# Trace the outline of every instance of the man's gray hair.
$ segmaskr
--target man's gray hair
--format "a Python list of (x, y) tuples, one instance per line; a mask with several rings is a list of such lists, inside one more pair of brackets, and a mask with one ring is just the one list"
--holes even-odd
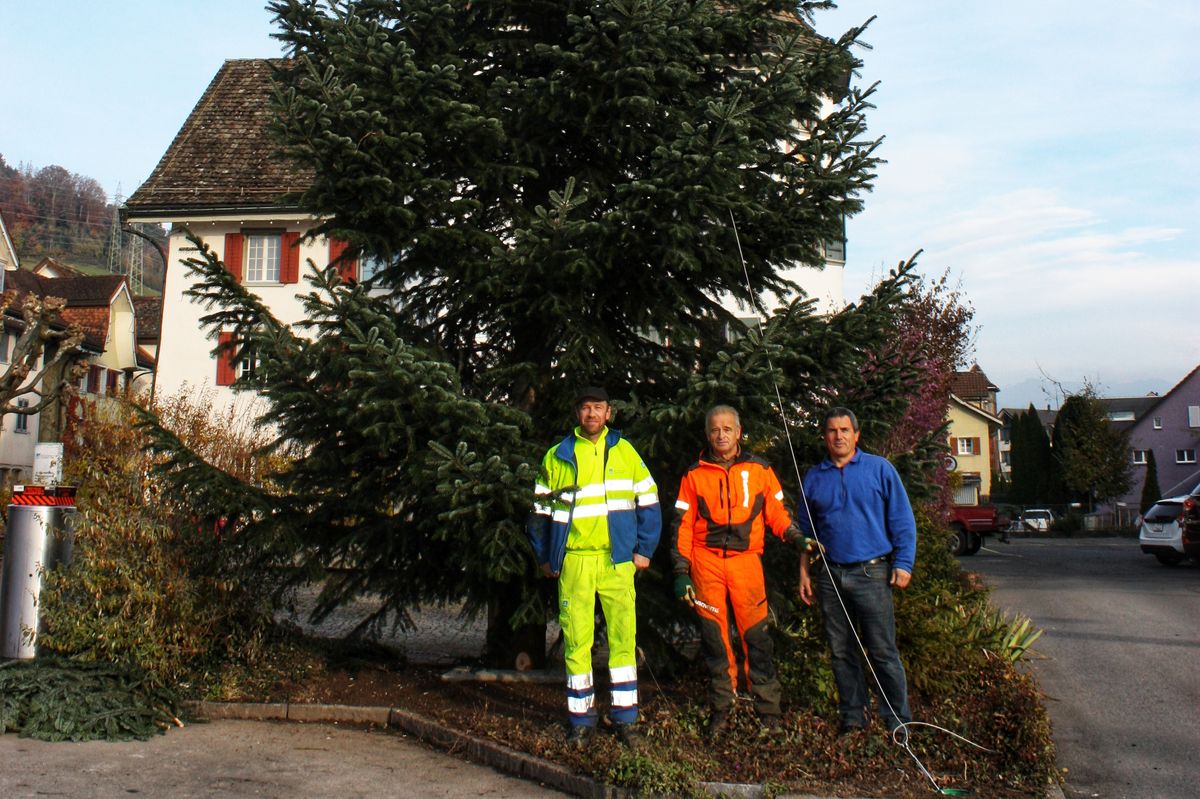
[(821, 429), (823, 434), (827, 430), (829, 421), (836, 418), (840, 418), (849, 417), (854, 432), (859, 432), (859, 423), (856, 416), (853, 411), (845, 407), (839, 406), (834, 406), (825, 412)]
[(738, 411), (729, 405), (720, 404), (712, 407), (707, 411), (705, 419), (705, 430), (707, 431), (712, 420), (716, 415), (728, 414), (734, 417), (736, 423), (740, 428), (740, 417)]

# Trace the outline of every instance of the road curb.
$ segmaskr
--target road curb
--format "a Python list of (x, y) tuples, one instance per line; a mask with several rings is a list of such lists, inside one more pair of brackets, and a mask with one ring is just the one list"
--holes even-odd
[[(509, 774), (587, 799), (635, 799), (636, 793), (596, 781), (555, 763), (504, 746), (495, 742), (456, 731), (418, 714), (400, 709), (381, 706), (357, 706), (311, 703), (255, 703), (191, 701), (184, 703), (186, 708), (200, 718), (208, 720), (247, 720), (370, 724), (403, 732), (446, 752)], [(767, 796), (763, 785), (702, 782), (699, 787), (712, 795), (752, 799)], [(1062, 787), (1054, 785), (1046, 789), (1045, 799), (1065, 799)], [(787, 799), (823, 799), (817, 795), (788, 793), (781, 795)]]
[(185, 702), (188, 710), (207, 721), (218, 719), (371, 724), (398, 730), (449, 753), (526, 780), (532, 781), (587, 799), (632, 799), (635, 795), (623, 789), (607, 785), (546, 760), (514, 750), (486, 739), (474, 737), (448, 728), (428, 718), (401, 709), (378, 706), (356, 706), (304, 703), (231, 703), (204, 701)]

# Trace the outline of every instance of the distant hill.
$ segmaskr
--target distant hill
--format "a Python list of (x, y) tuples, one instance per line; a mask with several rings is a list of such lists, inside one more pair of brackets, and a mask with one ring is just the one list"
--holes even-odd
[[(33, 266), (43, 257), (50, 256), (81, 271), (96, 270), (100, 273), (109, 273), (113, 246), (112, 226), (115, 210), (98, 181), (55, 165), (35, 169), (31, 165), (10, 166), (0, 154), (0, 210), (18, 256), (24, 265)], [(126, 273), (130, 259), (140, 253), (145, 284), (161, 292), (163, 264), (157, 252), (149, 245), (138, 247), (139, 239), (123, 233), (118, 243), (118, 266), (110, 271)], [(165, 244), (166, 232), (158, 226), (141, 226), (144, 232)]]

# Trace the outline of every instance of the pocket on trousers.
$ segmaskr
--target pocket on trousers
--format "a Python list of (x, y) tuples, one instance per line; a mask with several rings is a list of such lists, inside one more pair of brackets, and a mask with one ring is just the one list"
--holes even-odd
[(866, 577), (872, 580), (877, 580), (886, 582), (890, 579), (891, 567), (887, 562), (869, 565), (862, 568)]

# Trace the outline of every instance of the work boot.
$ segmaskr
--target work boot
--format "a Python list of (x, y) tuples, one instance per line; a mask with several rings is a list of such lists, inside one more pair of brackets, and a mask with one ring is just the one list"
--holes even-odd
[(644, 745), (644, 738), (640, 732), (636, 729), (633, 724), (617, 724), (615, 728), (618, 740), (625, 746), (634, 752), (638, 750)]
[(768, 734), (781, 733), (784, 727), (781, 715), (777, 714), (760, 714), (760, 724), (763, 733)]
[(579, 725), (571, 728), (567, 738), (567, 742), (570, 747), (576, 750), (581, 751), (585, 749), (592, 736), (593, 728), (589, 726)]
[(856, 723), (843, 721), (839, 726), (838, 735), (840, 737), (853, 735), (864, 730), (864, 725), (860, 723)]
[(716, 738), (724, 735), (729, 731), (731, 720), (730, 714), (728, 710), (715, 710), (712, 714), (708, 726), (708, 733), (710, 738)]

